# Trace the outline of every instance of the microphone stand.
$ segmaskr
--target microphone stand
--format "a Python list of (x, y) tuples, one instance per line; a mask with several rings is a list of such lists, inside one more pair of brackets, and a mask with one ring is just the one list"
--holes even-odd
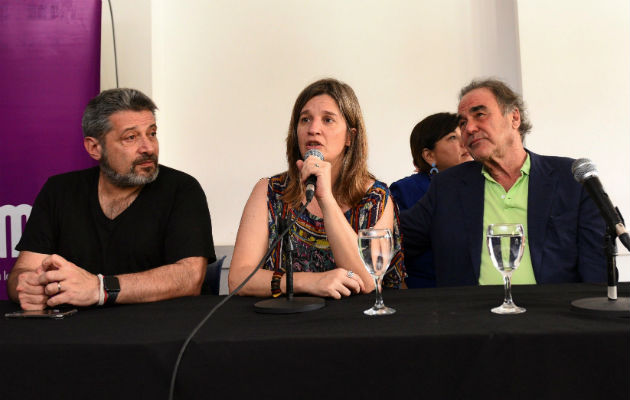
[[(212, 308), (210, 312), (200, 321), (185, 340), (176, 359), (171, 379), (169, 391), (169, 399), (173, 399), (175, 384), (179, 367), (185, 351), (193, 337), (198, 331), (213, 314), (234, 295), (240, 291), (262, 266), (270, 255), (273, 250), (285, 236), (293, 225), (306, 209), (313, 197), (313, 192), (309, 193), (307, 190), (306, 202), (299, 210), (295, 219), (289, 223), (285, 229), (280, 231), (279, 235), (271, 244), (259, 263), (237, 288)], [(292, 254), (290, 254), (289, 264), (286, 270), (291, 276), (290, 281), (287, 277), (287, 300), (283, 299), (272, 299), (256, 303), (257, 311), (261, 312), (282, 313), (292, 313), (315, 310), (325, 306), (325, 302), (322, 298), (293, 297), (292, 276), (292, 270), (291, 266), (292, 258)], [(284, 304), (279, 302), (281, 306), (264, 307), (258, 308), (258, 304), (267, 302), (277, 300), (284, 301)], [(291, 253), (293, 252), (293, 243), (289, 242)]]
[[(317, 310), (325, 306), (325, 300), (318, 297), (294, 297), (293, 288), (293, 272), (292, 263), (295, 252), (294, 244), (291, 235), (285, 235), (281, 247), (280, 256), (282, 259), (282, 253), (285, 247), (287, 248), (287, 255), (285, 259), (286, 283), (286, 296), (272, 299), (262, 300), (254, 304), (255, 311), (260, 313), (283, 314), (297, 313)], [(300, 212), (291, 223), (287, 223), (286, 219), (281, 220), (279, 226), (279, 230), (283, 235), (287, 233), (289, 229), (297, 220), (302, 213)], [(305, 210), (306, 206), (302, 208)]]
[[(571, 309), (578, 312), (598, 315), (603, 316), (626, 317), (630, 317), (630, 298), (617, 298), (617, 285), (618, 277), (616, 264), (617, 248), (616, 241), (617, 235), (616, 230), (612, 227), (607, 226), (606, 233), (604, 237), (604, 247), (607, 265), (608, 289), (608, 293), (607, 297), (594, 297), (575, 300), (571, 302)], [(623, 221), (618, 209), (617, 212)]]

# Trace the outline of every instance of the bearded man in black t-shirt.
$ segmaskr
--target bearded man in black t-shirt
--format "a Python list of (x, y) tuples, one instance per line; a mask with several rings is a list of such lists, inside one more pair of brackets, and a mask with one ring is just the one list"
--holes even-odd
[(91, 157), (100, 163), (97, 167), (50, 177), (37, 197), (23, 235), (16, 248), (21, 252), (8, 278), (8, 295), (26, 310), (42, 309), (63, 304), (82, 306), (155, 301), (182, 296), (199, 295), (207, 263), (215, 261), (210, 216), (205, 195), (199, 183), (189, 175), (158, 164), (159, 151), (155, 113), (157, 108), (151, 99), (135, 89), (111, 89), (103, 92), (89, 102), (83, 117), (84, 147)]

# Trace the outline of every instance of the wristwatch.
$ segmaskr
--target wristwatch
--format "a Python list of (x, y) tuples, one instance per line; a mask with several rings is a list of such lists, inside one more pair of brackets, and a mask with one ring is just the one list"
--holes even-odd
[(116, 276), (103, 276), (103, 284), (104, 290), (107, 296), (107, 299), (105, 303), (110, 305), (115, 303), (118, 295), (120, 291), (120, 287), (119, 280)]

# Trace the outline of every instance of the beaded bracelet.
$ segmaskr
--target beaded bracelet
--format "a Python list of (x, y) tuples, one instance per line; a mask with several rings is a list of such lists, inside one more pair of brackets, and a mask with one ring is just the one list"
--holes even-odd
[(278, 297), (282, 294), (281, 285), (281, 280), (283, 273), (281, 270), (275, 270), (272, 277), (271, 282), (271, 289), (272, 297)]

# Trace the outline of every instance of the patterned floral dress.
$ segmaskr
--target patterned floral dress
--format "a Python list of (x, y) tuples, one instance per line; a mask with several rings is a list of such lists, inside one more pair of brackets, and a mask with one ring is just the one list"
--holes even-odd
[[(333, 254), (328, 241), (324, 226), (324, 220), (312, 214), (306, 210), (304, 214), (291, 229), (289, 234), (295, 249), (294, 256), (292, 262), (294, 272), (323, 272), (336, 268)], [(387, 185), (380, 181), (376, 181), (356, 206), (347, 210), (344, 214), (354, 231), (374, 226), (384, 211), (386, 203), (391, 197)], [(268, 214), (269, 246), (277, 238), (282, 219), (294, 219), (297, 211), (281, 200), (288, 183), (288, 174), (286, 173), (270, 177), (268, 187)], [(392, 288), (399, 288), (402, 280), (406, 275), (400, 238), (398, 209), (394, 202), (395, 217), (393, 229), (394, 243), (394, 255), (390, 265), (390, 269), (383, 279), (383, 287)], [(264, 266), (265, 269), (283, 272), (287, 252), (282, 250), (282, 243), (279, 243)]]

